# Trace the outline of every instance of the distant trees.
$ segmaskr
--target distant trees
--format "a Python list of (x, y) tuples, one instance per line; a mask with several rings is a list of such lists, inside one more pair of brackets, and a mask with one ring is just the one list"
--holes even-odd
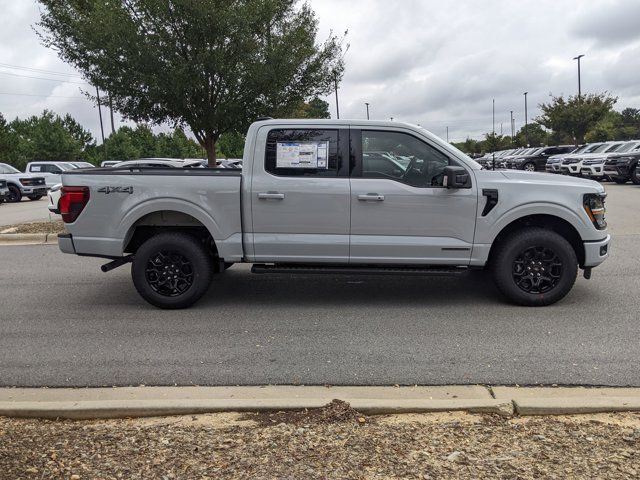
[(558, 133), (567, 135), (574, 139), (577, 144), (584, 143), (586, 134), (592, 129), (610, 113), (618, 98), (605, 93), (586, 94), (581, 96), (571, 96), (566, 99), (562, 96), (552, 97), (551, 102), (539, 104), (542, 114), (536, 121), (543, 126)]
[(91, 84), (110, 93), (115, 109), (128, 119), (155, 124), (168, 123), (176, 127), (189, 126), (198, 142), (206, 151), (211, 164), (215, 162), (217, 142), (224, 134), (243, 131), (258, 116), (289, 116), (306, 100), (332, 91), (334, 79), (340, 79), (343, 71), (342, 40), (332, 34), (322, 43), (316, 43), (318, 21), (309, 4), (291, 0), (178, 0), (169, 2), (165, 0), (80, 1), (38, 0), (43, 7), (39, 27), (43, 43), (56, 50), (60, 58), (77, 68)]

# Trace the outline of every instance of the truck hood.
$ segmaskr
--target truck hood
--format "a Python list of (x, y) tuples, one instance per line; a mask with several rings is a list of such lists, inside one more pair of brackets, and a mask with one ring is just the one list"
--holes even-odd
[(527, 172), (516, 170), (498, 171), (510, 181), (533, 185), (553, 185), (576, 188), (584, 188), (585, 192), (604, 192), (604, 187), (598, 182), (591, 180), (562, 175), (557, 175), (546, 173)]
[(4, 179), (9, 179), (30, 178), (35, 178), (44, 180), (44, 176), (30, 173), (2, 173), (0, 176)]

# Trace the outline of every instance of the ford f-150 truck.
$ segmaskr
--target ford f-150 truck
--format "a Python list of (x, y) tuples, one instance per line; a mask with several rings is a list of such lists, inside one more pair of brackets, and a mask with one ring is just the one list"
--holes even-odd
[(254, 273), (346, 273), (418, 275), (454, 273), (469, 269), (489, 268), (500, 291), (514, 303), (534, 306), (551, 304), (563, 298), (572, 288), (580, 267), (586, 276), (608, 257), (610, 240), (604, 216), (605, 189), (594, 181), (532, 172), (484, 170), (466, 155), (420, 127), (394, 122), (334, 120), (267, 120), (254, 122), (247, 132), (242, 169), (188, 169), (114, 168), (64, 172), (59, 209), (68, 231), (58, 237), (62, 252), (110, 259), (103, 272), (132, 261), (133, 284), (145, 301), (162, 308), (183, 308), (195, 303), (207, 290), (213, 275), (238, 262), (252, 263)]

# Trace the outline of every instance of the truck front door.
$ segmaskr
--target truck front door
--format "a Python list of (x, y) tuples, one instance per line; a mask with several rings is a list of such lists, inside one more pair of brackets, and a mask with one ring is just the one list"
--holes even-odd
[(344, 128), (264, 127), (258, 131), (250, 186), (252, 215), (253, 261), (258, 262), (303, 263), (312, 262), (335, 263), (347, 263), (349, 258), (350, 203), (349, 164), (349, 130)]
[(443, 186), (443, 170), (447, 165), (458, 164), (435, 145), (431, 145), (417, 135), (402, 131), (384, 130), (351, 129), (351, 148), (356, 164), (351, 177), (351, 218), (350, 263), (377, 264), (469, 265), (474, 235), (477, 204), (477, 189), (472, 175), (472, 189), (448, 189)]

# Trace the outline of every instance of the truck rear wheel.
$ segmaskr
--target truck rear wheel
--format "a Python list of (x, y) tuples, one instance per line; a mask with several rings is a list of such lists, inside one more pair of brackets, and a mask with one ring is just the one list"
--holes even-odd
[(533, 227), (515, 232), (497, 246), (498, 249), (493, 257), (491, 268), (494, 281), (499, 290), (513, 303), (526, 306), (543, 306), (552, 304), (565, 297), (574, 284), (577, 276), (578, 263), (575, 251), (566, 239), (557, 233), (550, 230)]
[(155, 306), (166, 309), (176, 309), (189, 307), (201, 298), (209, 287), (213, 273), (213, 268), (211, 255), (204, 246), (193, 236), (177, 232), (168, 232), (153, 236), (141, 245), (135, 254), (132, 264), (132, 278), (137, 291), (146, 301)]

